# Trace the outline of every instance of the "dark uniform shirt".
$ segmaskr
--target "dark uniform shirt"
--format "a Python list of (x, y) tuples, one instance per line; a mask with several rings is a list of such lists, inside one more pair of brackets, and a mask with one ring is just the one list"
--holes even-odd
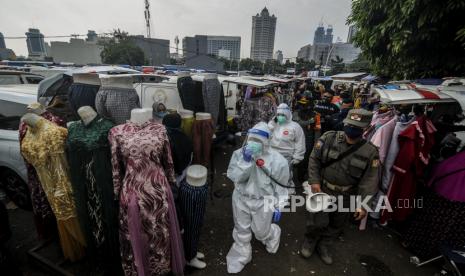
[(328, 182), (329, 184), (345, 188), (351, 187), (358, 188), (358, 194), (362, 196), (374, 195), (377, 191), (378, 187), (379, 155), (377, 148), (369, 142), (366, 143), (353, 153), (323, 169), (321, 165), (339, 157), (338, 156), (348, 150), (353, 145), (347, 144), (344, 132), (340, 131), (329, 131), (322, 135), (315, 145), (309, 160), (309, 184), (314, 184), (319, 183), (326, 187)]

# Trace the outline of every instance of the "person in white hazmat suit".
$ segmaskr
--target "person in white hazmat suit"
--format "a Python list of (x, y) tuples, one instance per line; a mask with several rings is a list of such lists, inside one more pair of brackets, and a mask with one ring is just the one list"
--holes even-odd
[[(288, 162), (290, 177), (287, 186), (291, 187), (295, 187), (293, 180), (292, 167), (301, 162), (304, 158), (306, 150), (305, 141), (305, 135), (301, 126), (296, 122), (292, 121), (292, 112), (287, 104), (281, 103), (277, 109), (277, 114), (268, 124), (268, 125), (272, 132), (271, 142), (271, 147), (283, 155)], [(294, 194), (295, 190), (296, 189), (292, 188), (288, 190), (290, 194)]]
[(272, 222), (287, 203), (288, 193), (287, 189), (275, 183), (285, 184), (288, 182), (289, 174), (287, 161), (281, 154), (270, 148), (269, 140), (271, 135), (270, 131), (266, 123), (261, 122), (248, 131), (248, 135), (243, 147), (233, 153), (227, 172), (227, 177), (234, 182), (235, 187), (232, 197), (232, 202), (234, 222), (233, 236), (234, 242), (227, 255), (227, 269), (229, 273), (239, 273), (252, 258), (252, 252), (251, 241), (253, 232), (256, 238), (264, 244), (268, 253), (276, 253), (279, 247), (281, 228)]

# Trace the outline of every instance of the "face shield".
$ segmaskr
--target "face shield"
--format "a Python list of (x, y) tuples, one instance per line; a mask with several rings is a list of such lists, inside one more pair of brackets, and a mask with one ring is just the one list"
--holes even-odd
[(246, 138), (242, 144), (242, 148), (243, 152), (254, 157), (257, 157), (262, 155), (268, 145), (269, 135), (269, 133), (263, 130), (251, 128), (248, 132)]

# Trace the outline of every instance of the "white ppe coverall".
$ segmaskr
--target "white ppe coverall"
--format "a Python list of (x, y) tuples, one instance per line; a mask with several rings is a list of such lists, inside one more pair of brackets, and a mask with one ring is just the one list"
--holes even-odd
[[(288, 195), (287, 189), (275, 184), (265, 172), (256, 165), (261, 162), (267, 173), (271, 175), (278, 183), (284, 184), (288, 182), (289, 174), (287, 161), (282, 155), (270, 148), (269, 143), (269, 139), (259, 135), (254, 134), (249, 131), (248, 138), (252, 137), (259, 139), (263, 142), (263, 152), (258, 156), (254, 156), (254, 160), (248, 162), (244, 160), (242, 149), (238, 149), (233, 154), (227, 172), (227, 177), (234, 182), (235, 186), (232, 198), (232, 202), (234, 221), (234, 225), (233, 236), (234, 242), (226, 257), (227, 261), (227, 269), (229, 273), (239, 273), (252, 258), (252, 250), (251, 246), (252, 232), (254, 233), (256, 238), (266, 246), (266, 250), (270, 253), (276, 253), (279, 246), (281, 229), (278, 225), (272, 224), (273, 208), (281, 209), (286, 204)], [(275, 199), (274, 207), (270, 210), (265, 210), (265, 196), (269, 201), (270, 197)], [(259, 123), (252, 129), (258, 129), (270, 133), (269, 129), (265, 123)]]
[[(292, 120), (292, 114), (288, 104), (280, 104), (277, 109), (277, 115), (282, 114), (286, 116), (286, 122), (282, 124), (277, 123), (273, 118), (268, 124), (268, 125), (272, 132), (270, 144), (272, 148), (282, 154), (287, 159), (289, 166), (290, 178), (287, 185), (293, 187), (294, 183), (292, 177), (292, 166), (302, 161), (306, 152), (305, 137), (304, 131), (300, 125)], [(290, 189), (290, 193), (294, 194), (294, 189)]]

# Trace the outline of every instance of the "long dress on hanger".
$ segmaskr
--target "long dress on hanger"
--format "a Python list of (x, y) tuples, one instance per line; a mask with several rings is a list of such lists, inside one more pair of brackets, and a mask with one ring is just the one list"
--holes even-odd
[(114, 200), (110, 146), (108, 140), (108, 132), (114, 126), (111, 121), (98, 116), (86, 125), (81, 121), (74, 122), (68, 127), (67, 148), (67, 152), (71, 178), (79, 221), (86, 237), (89, 255), (103, 256), (105, 262), (119, 261), (119, 250), (117, 222), (118, 206)]
[[(25, 160), (25, 163), (27, 171), (28, 185), (30, 192), (35, 224), (39, 239), (46, 239), (52, 236), (56, 231), (56, 220), (45, 193), (37, 175), (37, 172), (31, 164)], [(40, 116), (49, 121), (63, 127), (66, 125), (65, 121), (48, 111), (44, 111)], [(23, 122), (21, 122), (19, 128), (19, 140), (21, 145), (27, 132), (27, 125)]]
[(158, 275), (165, 274), (171, 271), (175, 274), (182, 274), (185, 262), (177, 217), (170, 183), (175, 183), (174, 169), (168, 137), (164, 125), (152, 122), (147, 122), (141, 125), (130, 122), (114, 127), (109, 134), (109, 140), (111, 145), (114, 188), (115, 199), (119, 199), (120, 205), (119, 221), (120, 225), (120, 249), (122, 260), (122, 264), (125, 275)]
[(57, 219), (57, 224), (60, 237), (60, 241), (65, 258), (75, 261), (83, 257), (86, 244), (85, 239), (78, 222), (72, 188), (69, 177), (69, 170), (65, 152), (65, 142), (67, 135), (67, 130), (52, 123), (44, 119), (39, 119), (33, 129), (29, 127), (21, 145), (21, 150), (24, 157), (27, 161), (33, 165), (36, 171), (52, 209)]

